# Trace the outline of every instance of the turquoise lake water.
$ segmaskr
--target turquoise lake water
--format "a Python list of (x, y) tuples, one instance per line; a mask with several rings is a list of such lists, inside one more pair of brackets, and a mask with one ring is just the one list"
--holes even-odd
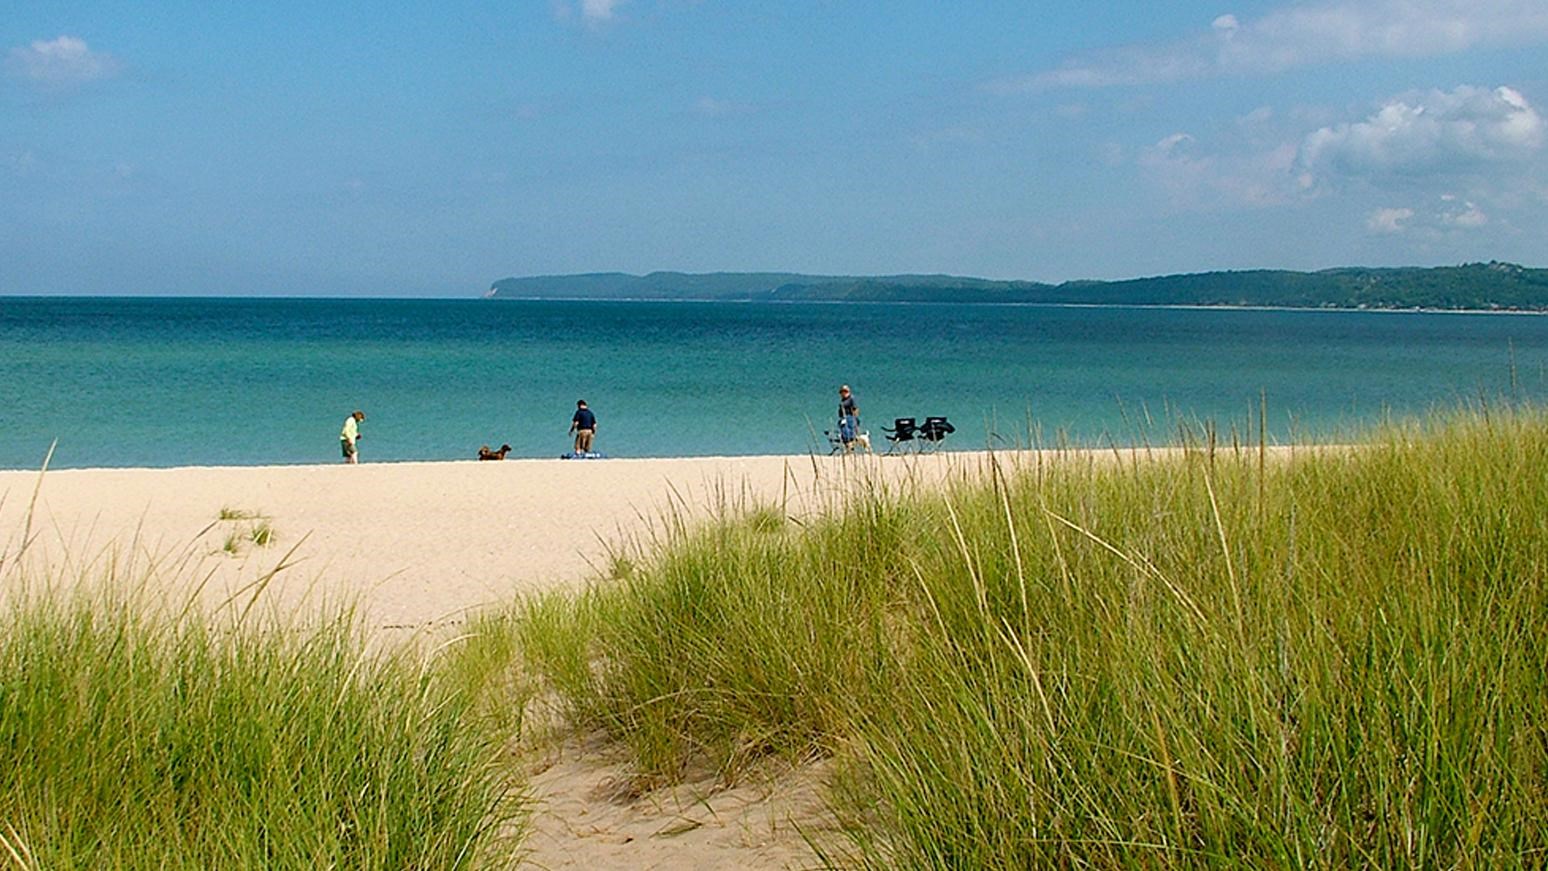
[(512, 444), (512, 456), (553, 457), (569, 449), (566, 431), (576, 398), (586, 398), (599, 417), (597, 450), (624, 457), (825, 452), (840, 383), (852, 384), (874, 440), (895, 416), (947, 415), (959, 429), (946, 446), (971, 449), (1027, 442), (1029, 430), (1086, 444), (1173, 442), (1179, 421), (1214, 420), (1221, 430), (1244, 427), (1265, 393), (1272, 439), (1338, 437), (1383, 417), (1484, 399), (1541, 401), (1548, 396), (1548, 317), (1433, 313), (906, 305), (410, 300), (0, 298), (0, 468), (35, 468), (56, 437), (55, 467), (154, 466), (336, 462), (338, 428), (351, 409), (365, 409), (363, 461), (471, 458), (481, 444)]

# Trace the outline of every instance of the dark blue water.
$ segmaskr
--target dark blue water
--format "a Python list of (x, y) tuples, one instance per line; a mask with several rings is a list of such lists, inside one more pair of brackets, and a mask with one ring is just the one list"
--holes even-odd
[(586, 398), (599, 417), (597, 448), (615, 456), (801, 453), (822, 446), (841, 383), (851, 383), (873, 436), (896, 416), (948, 415), (960, 428), (950, 443), (963, 449), (1026, 441), (1029, 430), (1086, 443), (1170, 441), (1182, 419), (1244, 427), (1266, 393), (1271, 437), (1283, 439), (1337, 435), (1381, 418), (1484, 398), (1548, 398), (1548, 321), (1546, 317), (1420, 313), (895, 305), (263, 299), (0, 299), (0, 468), (34, 468), (57, 437), (56, 467), (336, 462), (338, 426), (352, 409), (365, 409), (363, 460), (470, 459), (481, 444), (511, 443), (514, 456), (556, 456), (568, 448), (567, 424), (576, 398)]

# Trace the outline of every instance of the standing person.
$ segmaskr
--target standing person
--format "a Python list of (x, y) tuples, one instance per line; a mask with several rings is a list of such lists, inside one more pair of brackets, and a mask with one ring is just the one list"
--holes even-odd
[(358, 464), (358, 457), (357, 442), (361, 436), (357, 425), (367, 418), (363, 411), (356, 410), (344, 421), (340, 438), (342, 455), (345, 463), (352, 464)]
[(859, 428), (859, 417), (860, 409), (847, 383), (839, 388), (839, 401), (838, 410), (840, 439), (844, 446), (846, 451), (852, 451)]
[(577, 401), (577, 409), (572, 417), (570, 432), (575, 434), (574, 452), (578, 454), (590, 453), (596, 428), (596, 418), (594, 414), (588, 407), (584, 399)]

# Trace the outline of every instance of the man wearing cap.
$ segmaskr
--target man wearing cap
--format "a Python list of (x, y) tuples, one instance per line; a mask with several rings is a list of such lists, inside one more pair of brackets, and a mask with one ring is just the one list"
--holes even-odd
[(840, 399), (838, 409), (840, 439), (847, 451), (853, 451), (859, 424), (859, 407), (847, 384), (841, 386), (839, 390)]

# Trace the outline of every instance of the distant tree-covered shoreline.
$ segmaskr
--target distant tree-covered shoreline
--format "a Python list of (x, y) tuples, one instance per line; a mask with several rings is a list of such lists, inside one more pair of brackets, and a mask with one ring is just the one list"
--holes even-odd
[(1109, 281), (1072, 281), (1059, 284), (985, 279), (944, 275), (822, 276), (787, 273), (708, 273), (657, 272), (644, 275), (614, 273), (508, 278), (495, 281), (485, 296), (498, 299), (627, 299), (748, 301), (757, 302), (804, 301), (1015, 303), (1169, 306), (1252, 306), (1304, 308), (1490, 310), (1548, 311), (1548, 270), (1498, 262), (1429, 268), (1341, 268), (1312, 272), (1277, 270), (1222, 271)]

